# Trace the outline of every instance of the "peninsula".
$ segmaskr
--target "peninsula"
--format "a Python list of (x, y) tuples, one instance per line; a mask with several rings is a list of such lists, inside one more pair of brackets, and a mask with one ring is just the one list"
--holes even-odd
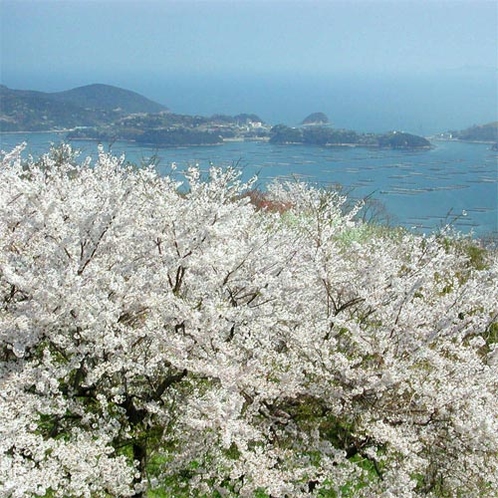
[(498, 121), (493, 122), (482, 125), (475, 125), (463, 130), (454, 130), (443, 134), (443, 138), (456, 140), (460, 141), (480, 143), (487, 143), (492, 144), (492, 150), (498, 150)]

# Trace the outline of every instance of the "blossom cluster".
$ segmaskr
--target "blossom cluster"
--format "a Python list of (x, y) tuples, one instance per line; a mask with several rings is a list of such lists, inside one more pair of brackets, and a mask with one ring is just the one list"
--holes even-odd
[(137, 169), (101, 150), (95, 162), (77, 159), (69, 146), (64, 145), (37, 159), (22, 160), (22, 146), (2, 156), (0, 173), (0, 497), (49, 496), (57, 497), (142, 496), (156, 486), (173, 496), (313, 496), (403, 497), (430, 496), (496, 496), (498, 473), (498, 257), (451, 231), (423, 236), (396, 229), (385, 229), (361, 221), (361, 203), (348, 210), (345, 196), (297, 182), (272, 184), (265, 195), (266, 209), (258, 209), (247, 194), (254, 183), (243, 183), (237, 170), (211, 167), (207, 175), (196, 168), (162, 178), (151, 168)]

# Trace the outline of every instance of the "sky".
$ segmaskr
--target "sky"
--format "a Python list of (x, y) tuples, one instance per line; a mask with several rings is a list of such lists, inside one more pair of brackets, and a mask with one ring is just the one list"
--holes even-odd
[[(203, 81), (212, 86), (217, 81), (231, 81), (235, 84), (249, 78), (263, 82), (275, 78), (322, 80), (353, 74), (360, 78), (394, 75), (417, 75), (473, 68), (489, 72), (498, 67), (498, 2), (483, 0), (352, 0), (346, 1), (286, 0), (176, 0), (0, 0), (1, 32), (1, 82), (11, 88), (58, 91), (96, 82), (116, 85), (136, 91), (172, 107), (188, 108), (186, 94), (174, 96), (173, 85), (190, 86), (190, 94), (201, 92)], [(223, 94), (213, 94), (211, 110), (216, 105), (227, 107)]]

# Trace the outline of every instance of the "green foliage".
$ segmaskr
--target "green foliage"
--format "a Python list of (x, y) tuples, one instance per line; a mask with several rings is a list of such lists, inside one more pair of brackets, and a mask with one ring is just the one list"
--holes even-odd
[(491, 346), (498, 344), (498, 320), (497, 322), (493, 322), (487, 329), (483, 335), (486, 342), (486, 352), (490, 351)]
[(481, 271), (489, 269), (489, 265), (491, 260), (492, 251), (488, 249), (477, 240), (467, 236), (448, 236), (443, 233), (439, 238), (440, 244), (444, 247), (446, 251), (455, 253), (463, 258), (464, 264), (459, 273), (460, 281), (463, 282), (468, 279), (472, 271)]
[(471, 241), (467, 241), (469, 242), (464, 245), (463, 249), (468, 259), (470, 266), (476, 270), (483, 270), (488, 268), (488, 259), (489, 255), (485, 248), (481, 247), (476, 243)]

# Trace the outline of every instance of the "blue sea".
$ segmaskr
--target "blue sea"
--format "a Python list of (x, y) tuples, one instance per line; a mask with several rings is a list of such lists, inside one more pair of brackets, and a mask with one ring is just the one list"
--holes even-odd
[[(364, 148), (320, 147), (293, 145), (274, 145), (262, 142), (230, 142), (220, 146), (153, 149), (123, 142), (112, 143), (111, 151), (117, 155), (125, 154), (127, 159), (136, 163), (147, 162), (153, 157), (161, 174), (169, 174), (173, 162), (179, 170), (195, 163), (205, 170), (212, 164), (223, 166), (238, 165), (246, 179), (258, 174), (258, 184), (261, 189), (275, 179), (302, 180), (321, 187), (339, 187), (353, 199), (369, 197), (372, 216), (386, 220), (392, 225), (399, 225), (421, 232), (430, 232), (450, 223), (459, 231), (481, 237), (498, 232), (498, 153), (491, 150), (489, 144), (475, 144), (450, 141), (433, 141), (434, 148), (422, 151), (382, 150)], [(51, 143), (57, 144), (64, 140), (64, 134), (42, 133), (0, 134), (0, 149), (9, 150), (21, 142), (27, 142), (25, 154), (38, 155), (46, 151)], [(78, 141), (73, 144), (83, 155), (96, 156), (97, 146), (95, 142)]]

